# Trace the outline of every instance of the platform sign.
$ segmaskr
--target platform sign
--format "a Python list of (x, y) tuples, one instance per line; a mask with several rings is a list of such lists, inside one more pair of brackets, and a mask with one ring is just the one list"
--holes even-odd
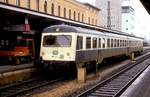
[(20, 24), (18, 25), (14, 25), (8, 26), (7, 30), (10, 31), (24, 32), (30, 32), (30, 25), (28, 24)]

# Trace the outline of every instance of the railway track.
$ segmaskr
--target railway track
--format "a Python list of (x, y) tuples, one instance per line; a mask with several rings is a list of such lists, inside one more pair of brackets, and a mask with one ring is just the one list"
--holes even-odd
[(30, 80), (15, 84), (6, 86), (4, 87), (0, 87), (0, 97), (15, 97), (22, 94), (32, 90), (37, 89), (44, 86), (50, 85), (55, 83), (60, 82), (66, 80), (64, 78), (60, 78), (53, 80), (48, 80), (37, 78), (39, 79), (34, 79)]
[(117, 97), (121, 95), (125, 90), (128, 86), (129, 87), (136, 78), (150, 65), (150, 54), (147, 55), (140, 59), (136, 61), (136, 62), (132, 64), (128, 67), (122, 70), (116, 74), (105, 80), (95, 85), (91, 88), (90, 88), (87, 90), (83, 92), (76, 96), (79, 97)]

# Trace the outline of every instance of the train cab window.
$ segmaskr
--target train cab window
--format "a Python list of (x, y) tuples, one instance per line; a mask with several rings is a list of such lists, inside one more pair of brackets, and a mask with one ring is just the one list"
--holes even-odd
[(111, 48), (113, 48), (113, 39), (111, 39)]
[(91, 48), (91, 37), (86, 37), (86, 46), (87, 50), (89, 48)]
[(93, 48), (97, 48), (97, 38), (93, 38)]
[(97, 47), (101, 48), (101, 38), (99, 38), (99, 46)]
[(110, 48), (110, 39), (107, 39), (107, 47)]
[(105, 48), (105, 38), (103, 38), (102, 41), (102, 47)]
[(83, 37), (81, 36), (77, 36), (77, 50), (84, 48), (83, 47)]
[(43, 41), (43, 46), (56, 47), (70, 47), (71, 45), (72, 40), (72, 36), (68, 35), (46, 35), (48, 36), (44, 36)]

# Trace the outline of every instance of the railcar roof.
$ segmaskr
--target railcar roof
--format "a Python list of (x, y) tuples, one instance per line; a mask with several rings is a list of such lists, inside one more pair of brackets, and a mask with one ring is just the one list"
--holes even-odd
[(86, 33), (101, 34), (110, 33), (120, 35), (129, 36), (127, 37), (132, 37), (136, 38), (143, 39), (143, 38), (132, 35), (127, 33), (121, 32), (116, 32), (115, 30), (115, 33), (112, 29), (112, 31), (106, 31), (108, 30), (104, 31), (105, 30), (101, 31), (95, 30), (84, 28), (78, 27), (67, 25), (56, 25), (48, 27), (43, 30), (43, 33), (46, 33), (59, 32), (57, 33), (62, 32), (77, 32), (75, 33), (79, 32), (82, 33)]

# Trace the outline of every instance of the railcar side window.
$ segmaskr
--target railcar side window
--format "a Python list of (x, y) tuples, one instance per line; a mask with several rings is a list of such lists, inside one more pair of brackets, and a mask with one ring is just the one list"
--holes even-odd
[(57, 47), (70, 47), (71, 46), (72, 38), (70, 35), (47, 35), (49, 36), (44, 36), (43, 42), (43, 46)]
[(117, 42), (115, 38), (114, 43), (114, 47), (118, 46), (117, 45)]
[(97, 48), (97, 38), (93, 38), (93, 48)]
[(119, 40), (117, 40), (117, 47), (119, 47)]
[(107, 47), (110, 48), (110, 39), (107, 39)]
[(105, 48), (105, 38), (103, 38), (102, 41), (102, 47)]
[(83, 37), (81, 36), (77, 36), (77, 50), (84, 48), (83, 47)]
[(101, 38), (99, 38), (99, 48), (101, 48)]
[(86, 46), (87, 50), (89, 48), (91, 48), (91, 37), (86, 37)]
[(122, 40), (120, 40), (120, 47), (122, 47)]
[(113, 48), (113, 39), (111, 39), (111, 48)]

